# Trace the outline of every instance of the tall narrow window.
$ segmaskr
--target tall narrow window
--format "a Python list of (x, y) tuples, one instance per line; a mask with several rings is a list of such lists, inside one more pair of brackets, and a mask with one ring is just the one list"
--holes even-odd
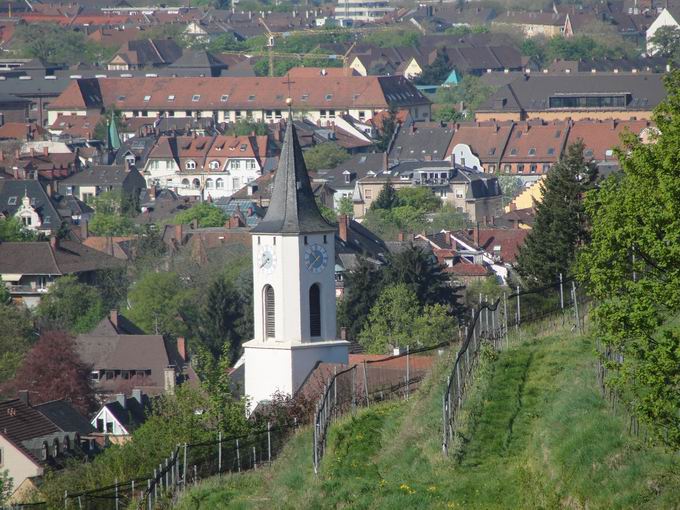
[(265, 338), (275, 338), (275, 296), (273, 286), (267, 285), (264, 289), (264, 314)]
[(321, 315), (320, 292), (319, 284), (314, 283), (310, 288), (309, 293), (310, 327), (310, 336), (317, 337), (321, 336)]

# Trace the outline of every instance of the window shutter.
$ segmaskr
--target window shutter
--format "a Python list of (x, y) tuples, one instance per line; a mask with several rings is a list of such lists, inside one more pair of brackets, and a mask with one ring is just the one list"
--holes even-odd
[(321, 336), (321, 317), (320, 294), (319, 285), (315, 283), (311, 287), (309, 292), (310, 326), (310, 336), (315, 337)]
[(273, 287), (268, 285), (265, 289), (265, 294), (264, 298), (265, 302), (265, 338), (275, 338), (275, 296)]

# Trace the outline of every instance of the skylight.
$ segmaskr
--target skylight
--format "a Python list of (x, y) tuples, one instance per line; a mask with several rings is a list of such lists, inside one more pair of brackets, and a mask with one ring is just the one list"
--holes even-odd
[(309, 94), (304, 94), (301, 96), (301, 100), (303, 101), (307, 101), (309, 98)]
[(118, 101), (124, 101), (126, 98), (126, 96), (122, 95), (118, 96)]
[(527, 155), (532, 156), (536, 155), (536, 148), (530, 148)]
[(145, 101), (143, 102), (149, 102), (151, 98), (151, 96), (149, 95), (145, 95), (143, 100)]
[(333, 95), (332, 94), (328, 94), (325, 96), (325, 100), (327, 101), (331, 101), (333, 97)]
[(517, 155), (517, 150), (516, 148), (512, 148), (510, 152), (511, 155)]
[(167, 101), (168, 100), (169, 102), (173, 102), (175, 99), (175, 95), (168, 95)]
[(551, 147), (552, 148), (548, 148), (547, 154), (550, 155), (554, 155), (555, 151), (555, 149)]
[(227, 102), (229, 98), (229, 95), (227, 94), (225, 94), (221, 96), (220, 101), (223, 102)]
[(16, 205), (17, 203), (17, 196), (12, 196), (14, 197), (9, 197), (8, 201), (8, 205)]
[(248, 100), (249, 101), (254, 101), (256, 97), (255, 95), (249, 95)]
[(192, 102), (197, 102), (199, 101), (201, 96), (197, 94), (196, 94), (192, 96)]

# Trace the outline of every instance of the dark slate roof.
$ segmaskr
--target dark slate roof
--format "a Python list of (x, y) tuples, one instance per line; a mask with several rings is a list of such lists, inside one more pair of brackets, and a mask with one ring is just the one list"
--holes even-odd
[(61, 430), (65, 432), (77, 432), (82, 435), (86, 435), (96, 431), (88, 420), (74, 409), (69, 403), (64, 400), (56, 400), (32, 406), (46, 417)]
[(182, 55), (169, 66), (171, 68), (220, 68), (220, 69), (228, 67), (225, 63), (208, 51), (202, 50), (190, 51), (192, 50), (185, 50)]
[(119, 312), (117, 312), (117, 320), (116, 318), (117, 325), (114, 325), (111, 319), (111, 314), (108, 315), (98, 323), (98, 324), (92, 331), (87, 334), (92, 335), (101, 336), (122, 334), (129, 335), (143, 335), (144, 333), (141, 329)]
[(22, 205), (22, 200), (25, 195), (31, 199), (31, 205), (39, 215), (42, 221), (41, 230), (51, 230), (56, 231), (61, 226), (61, 220), (59, 214), (39, 181), (33, 180), (5, 180), (0, 182), (0, 213), (9, 216), (13, 216)]
[(124, 408), (118, 400), (116, 400), (103, 404), (115, 417), (118, 422), (129, 432), (130, 432), (145, 421), (147, 416), (151, 411), (151, 403), (149, 397), (143, 393), (141, 403), (134, 397), (125, 398), (125, 406)]
[(0, 242), (0, 274), (17, 274), (52, 275), (73, 274), (101, 269), (116, 268), (125, 265), (122, 261), (76, 242), (62, 240), (55, 251), (49, 242)]
[(446, 152), (454, 134), (454, 130), (449, 126), (445, 126), (429, 124), (416, 124), (409, 128), (405, 127), (401, 127), (392, 143), (389, 155), (390, 160), (408, 160), (429, 158), (433, 160), (441, 160), (447, 156)]
[(662, 101), (667, 96), (663, 83), (663, 75), (658, 73), (571, 73), (567, 74), (546, 74), (526, 75), (500, 89), (478, 109), (479, 112), (522, 111), (547, 110), (549, 97), (555, 95), (582, 94), (630, 94), (631, 99), (624, 109), (649, 111)]
[(156, 137), (142, 137), (136, 136), (122, 143), (120, 149), (117, 151), (114, 163), (121, 166), (125, 165), (125, 156), (130, 153), (134, 155), (136, 159), (135, 164), (137, 168), (145, 168), (146, 160), (156, 141)]
[(25, 440), (43, 436), (51, 433), (58, 432), (57, 426), (35, 408), (25, 404), (22, 400), (17, 398), (0, 402), (0, 433), (14, 442), (18, 443)]
[(318, 232), (331, 232), (335, 228), (326, 222), (319, 211), (314, 197), (302, 152), (293, 123), (289, 121), (287, 125), (277, 171), (274, 180), (274, 186), (269, 206), (266, 214), (262, 221), (251, 231), (255, 233), (287, 233), (294, 234)]
[(124, 165), (97, 165), (81, 171), (61, 181), (60, 182), (60, 187), (74, 185), (85, 186), (92, 185), (121, 186), (127, 177), (133, 174), (141, 175), (137, 170), (133, 168), (127, 171)]
[[(369, 170), (377, 174), (383, 170), (385, 157), (385, 153), (366, 153), (364, 154), (357, 154), (334, 168), (329, 170), (320, 170), (318, 173), (318, 179), (326, 180), (336, 189), (349, 187), (353, 188), (357, 180), (367, 177)], [(346, 175), (349, 175), (349, 184), (346, 182)], [(349, 174), (344, 173), (349, 171)]]
[(415, 104), (429, 104), (432, 102), (424, 96), (411, 82), (401, 75), (394, 76), (385, 76), (377, 77), (386, 100), (391, 107), (398, 107), (403, 105), (407, 106), (411, 106)]

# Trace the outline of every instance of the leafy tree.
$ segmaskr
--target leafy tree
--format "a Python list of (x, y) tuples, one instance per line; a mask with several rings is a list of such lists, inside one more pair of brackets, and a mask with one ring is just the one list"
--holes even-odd
[(321, 169), (332, 169), (351, 157), (348, 152), (337, 144), (333, 142), (326, 142), (315, 146), (305, 151), (304, 156), (305, 162), (308, 170), (313, 171)]
[(268, 130), (267, 125), (263, 122), (253, 122), (241, 120), (231, 124), (225, 132), (225, 134), (232, 136), (248, 136), (254, 133), (259, 136), (263, 136), (268, 134)]
[(219, 357), (224, 348), (228, 357), (232, 364), (237, 360), (241, 353), (241, 345), (242, 339), (237, 330), (237, 322), (241, 317), (241, 306), (240, 297), (233, 284), (222, 277), (218, 277), (207, 290), (207, 297), (201, 311), (200, 334), (203, 343), (215, 358)]
[(172, 221), (175, 224), (188, 224), (195, 220), (198, 220), (198, 228), (223, 226), (228, 220), (227, 215), (219, 208), (207, 202), (201, 202), (188, 209), (177, 214)]
[(447, 79), (453, 68), (446, 51), (442, 50), (437, 50), (437, 54), (434, 61), (423, 69), (422, 74), (414, 81), (418, 84), (423, 85), (440, 85)]
[(338, 215), (346, 215), (353, 218), (354, 212), (353, 202), (351, 197), (342, 197), (338, 203), (337, 212)]
[(88, 40), (83, 32), (73, 30), (55, 23), (32, 23), (18, 25), (14, 34), (14, 45), (19, 55), (29, 58), (39, 58), (51, 63), (99, 63), (107, 61), (113, 56), (115, 49), (108, 48)]
[(9, 470), (4, 470), (0, 472), (0, 505), (5, 505), (9, 498), (12, 494), (13, 490), (13, 479), (9, 475)]
[(467, 285), (465, 289), (465, 304), (470, 307), (474, 306), (479, 304), (479, 296), (482, 295), (487, 302), (491, 302), (503, 296), (503, 289), (495, 276), (490, 276), (480, 281), (478, 280)]
[(75, 333), (81, 333), (89, 331), (104, 317), (106, 311), (104, 307), (101, 295), (97, 288), (80, 282), (75, 276), (70, 275), (60, 277), (50, 288), (47, 294), (43, 296), (36, 310), (37, 315), (44, 327), (48, 326), (52, 329), (60, 329)]
[(174, 335), (178, 336), (184, 334), (185, 328), (181, 316), (184, 306), (190, 297), (191, 293), (184, 285), (175, 272), (151, 272), (145, 274), (132, 288), (129, 293), (129, 302), (132, 309), (128, 312), (131, 320), (147, 333), (152, 334)]
[(38, 341), (26, 355), (14, 379), (7, 383), (8, 388), (15, 391), (22, 390), (28, 390), (34, 403), (39, 403), (59, 399), (68, 399), (82, 414), (86, 415), (95, 408), (94, 391), (90, 382), (90, 375), (91, 369), (81, 361), (76, 351), (73, 337), (63, 331), (47, 331), (42, 333)]
[(438, 263), (432, 254), (425, 253), (421, 248), (412, 245), (403, 251), (391, 254), (388, 258), (388, 263), (384, 271), (384, 281), (386, 285), (392, 285), (405, 284), (416, 296), (421, 305), (442, 304), (448, 306), (451, 311), (456, 307), (456, 295), (449, 278)]
[(507, 175), (496, 175), (503, 195), (503, 206), (507, 205), (518, 195), (523, 191), (524, 187), (523, 181), (518, 177)]
[(593, 187), (597, 172), (595, 165), (586, 161), (583, 155), (584, 145), (580, 140), (567, 148), (566, 154), (551, 170), (547, 176), (541, 183), (542, 201), (536, 204), (536, 214), (534, 226), (520, 249), (518, 257), (518, 270), (529, 286), (542, 286), (555, 281), (561, 272), (564, 276), (570, 273), (576, 254), (577, 247), (587, 240), (586, 217), (582, 196), (585, 192)]
[(459, 122), (465, 120), (465, 115), (459, 111), (453, 106), (442, 106), (437, 108), (433, 112), (433, 120), (441, 122)]
[(372, 308), (359, 337), (360, 342), (370, 353), (386, 353), (390, 347), (405, 346), (412, 342), (414, 330), (414, 319), (420, 308), (416, 294), (406, 284), (397, 284), (386, 287), (381, 293)]
[(25, 354), (29, 349), (33, 342), (33, 322), (29, 311), (27, 310), (18, 308), (10, 304), (3, 302), (0, 306), (0, 385), (12, 378), (13, 378)]
[(418, 186), (416, 187), (412, 187), (402, 188), (397, 191), (398, 202), (400, 206), (410, 206), (416, 209), (426, 212), (432, 212), (438, 210), (441, 206), (441, 199), (434, 195), (434, 194), (430, 188), (422, 186)]
[(375, 45), (383, 48), (404, 47), (416, 47), (419, 45), (420, 37), (418, 33), (414, 30), (400, 30), (391, 29), (387, 30), (373, 31), (364, 36), (363, 42), (369, 45)]
[(370, 209), (372, 210), (381, 209), (390, 210), (400, 205), (399, 198), (395, 189), (391, 182), (389, 180), (384, 185), (376, 199), (371, 204)]
[(479, 77), (471, 75), (466, 75), (457, 85), (449, 87), (440, 87), (435, 96), (435, 103), (442, 104), (453, 104), (457, 105), (462, 102), (465, 109), (469, 112), (473, 112), (493, 94), (493, 88), (484, 84)]
[(33, 241), (37, 239), (36, 233), (25, 228), (17, 218), (13, 217), (6, 219), (0, 217), (0, 241)]
[(241, 51), (244, 47), (243, 43), (237, 40), (235, 36), (231, 33), (227, 33), (214, 37), (213, 37), (207, 46), (208, 51), (217, 53), (225, 51)]
[(338, 325), (347, 328), (348, 339), (356, 339), (361, 331), (373, 305), (376, 301), (383, 287), (383, 276), (381, 271), (374, 263), (362, 258), (359, 262), (358, 267), (344, 275), (345, 293), (338, 305)]
[(337, 222), (337, 215), (334, 209), (327, 206), (317, 197), (315, 200), (318, 208), (321, 214), (327, 222), (333, 224)]
[(458, 230), (467, 227), (469, 223), (470, 223), (466, 214), (456, 210), (453, 206), (445, 205), (435, 213), (431, 215), (430, 221), (427, 225), (429, 232), (438, 232), (442, 230)]
[(446, 306), (438, 304), (424, 306), (420, 315), (415, 318), (413, 329), (413, 337), (415, 341), (415, 346), (420, 347), (433, 346), (445, 342), (449, 342), (453, 340), (457, 330), (457, 322), (454, 316), (449, 313)]
[(655, 55), (675, 60), (676, 62), (680, 61), (680, 27), (667, 25), (669, 26), (663, 26), (656, 30), (653, 37), (649, 41), (650, 45), (654, 48)]
[(651, 437), (676, 452), (680, 445), (680, 394), (677, 390), (680, 384), (680, 330), (677, 319), (680, 308), (680, 252), (677, 240), (680, 236), (680, 193), (678, 185), (678, 155), (680, 151), (680, 71), (676, 70), (664, 78), (668, 96), (655, 110), (653, 119), (660, 132), (653, 144), (643, 144), (632, 134), (625, 135), (623, 147), (617, 153), (622, 171), (604, 180), (599, 190), (588, 192), (586, 199), (586, 210), (591, 218), (591, 242), (580, 251), (578, 259), (579, 278), (585, 282), (596, 304), (593, 312), (598, 336), (606, 348), (614, 351), (615, 356), (605, 361), (609, 369), (607, 384), (617, 390), (642, 422), (647, 424)]
[(544, 64), (546, 58), (545, 51), (545, 43), (540, 44), (536, 38), (527, 38), (522, 41), (520, 48), (522, 54), (530, 58), (537, 64), (541, 66)]
[(127, 236), (135, 233), (136, 227), (133, 221), (129, 218), (119, 213), (115, 214), (95, 212), (92, 216), (88, 225), (88, 228), (91, 234), (97, 236)]

